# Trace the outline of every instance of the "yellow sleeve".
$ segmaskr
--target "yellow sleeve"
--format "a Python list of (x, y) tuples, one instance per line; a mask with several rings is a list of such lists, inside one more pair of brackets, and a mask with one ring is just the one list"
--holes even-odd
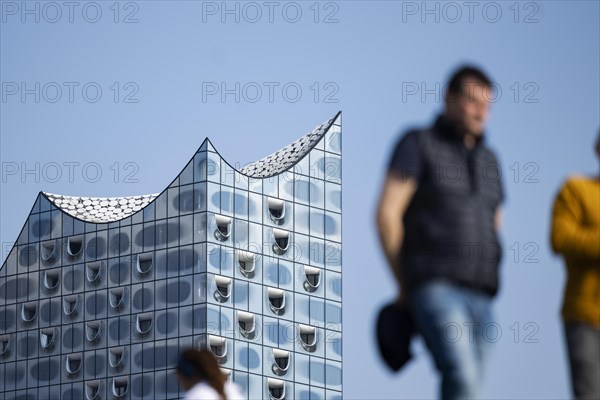
[(551, 233), (551, 242), (554, 252), (566, 255), (585, 258), (600, 259), (600, 231), (599, 227), (586, 227), (583, 223), (583, 212), (581, 200), (576, 190), (574, 189), (572, 181), (568, 181), (563, 187), (557, 197), (554, 203)]

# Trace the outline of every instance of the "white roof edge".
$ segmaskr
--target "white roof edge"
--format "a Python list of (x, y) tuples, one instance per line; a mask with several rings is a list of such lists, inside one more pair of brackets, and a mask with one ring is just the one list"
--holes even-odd
[(128, 217), (141, 210), (155, 199), (160, 193), (133, 196), (115, 197), (98, 197), (76, 196), (61, 195), (47, 192), (42, 192), (50, 201), (54, 206), (75, 218), (88, 222), (97, 223), (108, 223), (118, 221)]
[(243, 167), (240, 172), (248, 176), (256, 178), (264, 178), (284, 172), (301, 160), (325, 134), (337, 119), (338, 114), (324, 123), (316, 127), (310, 132), (287, 146), (269, 155)]

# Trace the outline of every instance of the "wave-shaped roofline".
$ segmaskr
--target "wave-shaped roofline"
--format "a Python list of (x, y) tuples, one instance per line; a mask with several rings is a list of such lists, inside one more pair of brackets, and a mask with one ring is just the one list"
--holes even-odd
[[(338, 111), (334, 116), (308, 133), (284, 148), (282, 148), (273, 153), (254, 162), (250, 163), (239, 169), (229, 163), (221, 154), (212, 143), (207, 136), (201, 144), (179, 172), (172, 180), (161, 192), (152, 194), (130, 196), (114, 197), (99, 197), (75, 196), (60, 194), (56, 194), (40, 191), (38, 197), (42, 196), (52, 205), (70, 217), (82, 222), (100, 224), (118, 222), (141, 212), (167, 190), (181, 175), (198, 152), (209, 145), (221, 159), (232, 169), (236, 172), (249, 178), (256, 179), (266, 179), (278, 175), (291, 169), (296, 165), (321, 141), (340, 116), (342, 112)], [(84, 203), (88, 201), (101, 203), (115, 201), (120, 204), (123, 200), (128, 200), (128, 205), (130, 199), (138, 200), (146, 198), (150, 198), (148, 202), (142, 201), (143, 207), (131, 207), (129, 212), (117, 212), (118, 218), (99, 220), (92, 218), (88, 219), (84, 219), (68, 211), (60, 205), (65, 200), (72, 204), (77, 200), (77, 204)], [(271, 169), (270, 173), (262, 175), (260, 174), (261, 170), (254, 174), (246, 172), (250, 169), (256, 171), (256, 168), (261, 166), (261, 163), (268, 163), (279, 154), (297, 143), (301, 143), (305, 139), (309, 142), (305, 147), (301, 147), (293, 160), (283, 163), (279, 169), (275, 168)], [(315, 133), (315, 131), (320, 131), (316, 137), (311, 141), (309, 137)], [(61, 201), (57, 204), (54, 198)], [(273, 162), (277, 163), (277, 157)], [(272, 165), (269, 164), (265, 167), (267, 168)], [(76, 209), (82, 209), (75, 205)], [(90, 205), (83, 205), (84, 208)]]
[[(238, 173), (249, 178), (256, 179), (265, 179), (282, 173), (291, 169), (307, 155), (323, 138), (338, 119), (339, 119), (343, 111), (338, 111), (335, 116), (320, 126), (321, 127), (325, 126), (318, 139), (310, 143), (295, 160), (293, 164), (287, 165), (283, 170), (264, 176), (257, 177), (246, 173), (242, 170), (251, 165), (256, 164), (273, 156), (291, 145), (285, 147), (275, 152), (268, 156), (246, 165), (239, 170), (229, 163), (220, 153), (207, 136), (194, 153), (192, 157), (172, 180), (160, 193), (134, 196), (110, 197), (87, 197), (53, 194), (48, 192), (40, 191), (27, 216), (29, 217), (32, 213), (41, 196), (52, 205), (63, 213), (74, 219), (84, 223), (90, 223), (101, 224), (117, 222), (130, 217), (143, 210), (167, 190), (183, 172), (199, 151), (206, 145), (210, 145), (221, 159), (230, 167)], [(104, 222), (98, 222), (85, 220), (71, 214), (66, 211), (52, 200), (49, 196), (60, 196), (63, 198), (86, 200), (83, 199), (92, 200), (107, 201), (114, 200), (119, 201), (124, 199), (149, 197), (150, 196), (154, 198), (138, 210), (130, 214), (117, 219)], [(28, 219), (24, 223), (15, 242), (0, 266), (0, 270), (4, 267), (10, 255), (16, 247), (20, 237), (27, 224)], [(295, 141), (291, 143), (293, 144), (310, 135), (314, 132), (314, 130)]]

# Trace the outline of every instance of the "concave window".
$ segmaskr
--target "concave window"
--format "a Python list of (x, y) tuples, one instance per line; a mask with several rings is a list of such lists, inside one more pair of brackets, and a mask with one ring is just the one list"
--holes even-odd
[(99, 394), (100, 390), (100, 382), (97, 380), (93, 381), (90, 381), (86, 382), (85, 387), (85, 392), (87, 400), (95, 400), (100, 398)]
[(77, 311), (78, 298), (75, 294), (71, 296), (67, 296), (63, 298), (63, 310), (65, 315), (70, 317), (74, 317), (76, 315)]
[(254, 274), (256, 263), (256, 255), (251, 252), (242, 250), (238, 250), (237, 253), (238, 257), (238, 261), (240, 269), (243, 275), (250, 278), (254, 276)]
[(29, 323), (34, 321), (37, 313), (37, 305), (34, 301), (34, 303), (26, 303), (22, 305), (21, 314), (21, 318), (24, 322)]
[(111, 367), (117, 369), (121, 368), (124, 364), (123, 362), (124, 358), (124, 347), (116, 347), (118, 348), (113, 348), (109, 350), (109, 363)]
[(149, 334), (152, 328), (152, 322), (153, 322), (151, 313), (148, 313), (144, 314), (138, 314), (136, 320), (136, 329), (138, 333), (142, 335), (146, 335)]
[(316, 348), (316, 339), (317, 341), (316, 332), (316, 328), (308, 325), (299, 324), (299, 331), (301, 344), (304, 349), (313, 352)]
[(124, 305), (124, 288), (122, 287), (118, 287), (109, 290), (109, 302), (112, 308), (117, 309), (121, 309)]
[(307, 266), (304, 266), (305, 281), (303, 285), (305, 290), (309, 292), (313, 292), (317, 290), (320, 284), (321, 272), (319, 268)]
[(256, 328), (255, 319), (255, 315), (251, 313), (242, 311), (237, 311), (238, 323), (240, 332), (244, 337), (249, 338), (253, 338)]
[(92, 262), (87, 264), (86, 267), (86, 278), (89, 283), (93, 285), (100, 283), (102, 262), (98, 261), (99, 262)]
[(289, 232), (287, 231), (276, 228), (273, 228), (273, 234), (275, 239), (275, 243), (273, 245), (273, 250), (275, 253), (280, 255), (285, 253), (289, 246)]
[(139, 274), (144, 275), (150, 273), (152, 269), (153, 263), (153, 256), (152, 252), (147, 254), (140, 254), (137, 256), (136, 269), (137, 270)]
[(284, 375), (289, 368), (290, 362), (290, 352), (285, 350), (277, 349), (273, 349), (272, 352), (274, 361), (272, 370), (275, 374), (280, 375)]
[(54, 263), (58, 257), (58, 246), (55, 240), (49, 240), (41, 243), (41, 256), (42, 260), (48, 263)]
[(66, 370), (69, 375), (74, 375), (78, 373), (80, 371), (82, 363), (82, 358), (81, 354), (70, 354), (66, 356), (65, 368)]
[(89, 342), (93, 343), (98, 341), (100, 339), (101, 333), (101, 325), (99, 321), (92, 321), (86, 323), (86, 338)]
[(69, 237), (67, 240), (67, 251), (69, 255), (74, 257), (80, 255), (82, 251), (83, 247), (83, 237), (81, 236), (75, 236), (73, 237)]
[(232, 219), (229, 217), (221, 215), (215, 215), (215, 221), (217, 228), (214, 233), (217, 240), (222, 241), (226, 241), (230, 237), (231, 233), (231, 225)]
[(268, 204), (269, 214), (272, 221), (278, 224), (283, 223), (285, 216), (285, 203), (283, 200), (272, 198), (268, 198)]
[(8, 355), (9, 351), (10, 343), (10, 336), (8, 335), (4, 335), (0, 336), (0, 357)]
[(267, 290), (269, 302), (270, 307), (273, 313), (280, 315), (284, 313), (285, 305), (285, 291), (281, 289), (273, 288), (268, 288)]
[(230, 298), (231, 292), (231, 287), (232, 279), (227, 277), (215, 275), (214, 278), (216, 287), (215, 294), (215, 298), (217, 301), (224, 302)]
[(43, 349), (50, 349), (55, 345), (56, 329), (54, 328), (45, 328), (47, 329), (42, 329), (40, 332), (40, 344)]
[(268, 378), (268, 387), (269, 395), (271, 400), (283, 400), (285, 397), (285, 383), (283, 380)]
[(49, 270), (45, 271), (44, 276), (44, 286), (47, 290), (52, 291), (58, 288), (60, 280), (60, 269), (55, 269), (53, 270)]
[(220, 363), (224, 363), (227, 358), (227, 343), (226, 338), (212, 335), (208, 335), (208, 347), (211, 352), (217, 359)]
[(124, 398), (127, 393), (128, 388), (128, 384), (129, 382), (127, 377), (119, 377), (117, 378), (113, 378), (112, 383), (112, 393), (115, 398)]

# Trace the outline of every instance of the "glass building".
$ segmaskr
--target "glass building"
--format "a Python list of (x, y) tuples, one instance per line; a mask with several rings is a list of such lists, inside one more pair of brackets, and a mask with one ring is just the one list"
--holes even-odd
[(341, 175), (341, 112), (285, 148), (238, 171), (224, 160), (207, 138), (179, 175), (161, 194), (119, 198), (94, 198), (66, 196), (40, 192), (16, 242), (0, 270), (0, 399), (167, 399), (183, 397), (174, 372), (180, 350), (191, 347), (208, 347), (218, 359), (224, 372), (241, 387), (249, 399), (342, 399), (342, 328)]

